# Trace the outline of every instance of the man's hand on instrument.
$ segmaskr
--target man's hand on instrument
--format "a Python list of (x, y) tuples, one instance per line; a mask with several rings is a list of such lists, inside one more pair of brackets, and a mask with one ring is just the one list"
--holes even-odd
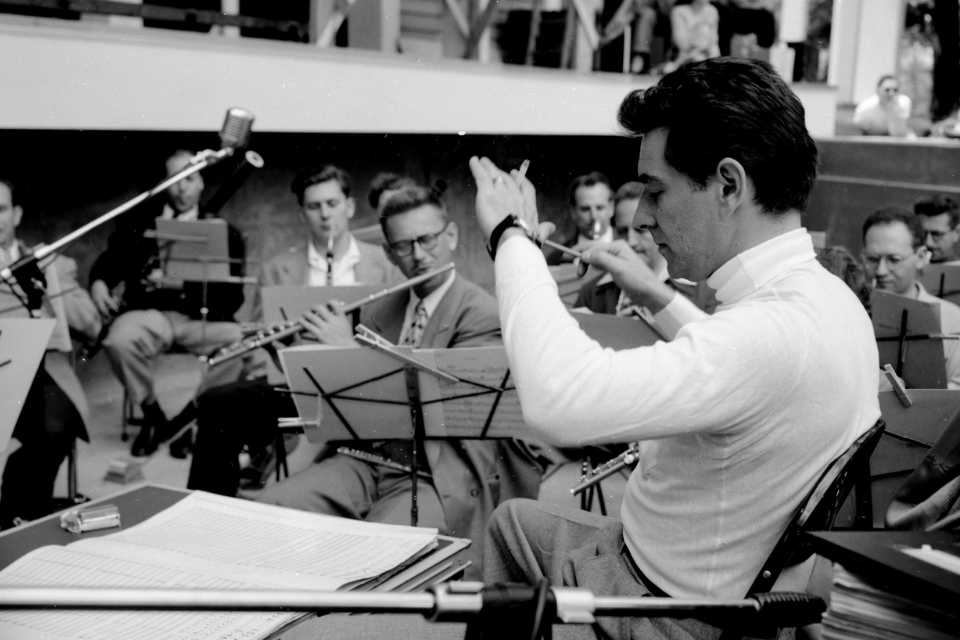
[(621, 239), (611, 244), (602, 244), (594, 245), (582, 254), (582, 259), (585, 263), (594, 265), (610, 273), (617, 285), (636, 303), (645, 307), (652, 313), (657, 313), (673, 300), (676, 291), (662, 282), (650, 268), (644, 259), (631, 249), (628, 243)]
[(495, 228), (506, 216), (513, 214), (538, 235), (539, 229), (536, 202), (536, 191), (532, 183), (516, 169), (508, 174), (500, 169), (488, 158), (471, 157), (469, 165), (477, 186), (476, 211), (477, 219), (484, 237), (488, 239)]
[(90, 286), (90, 291), (91, 297), (97, 309), (103, 318), (112, 318), (119, 310), (119, 300), (113, 295), (105, 282), (101, 280), (97, 280)]
[(315, 305), (303, 315), (302, 322), (304, 328), (321, 343), (333, 346), (359, 346), (353, 337), (353, 328), (350, 319), (343, 313), (341, 304), (336, 301), (331, 301), (325, 305)]

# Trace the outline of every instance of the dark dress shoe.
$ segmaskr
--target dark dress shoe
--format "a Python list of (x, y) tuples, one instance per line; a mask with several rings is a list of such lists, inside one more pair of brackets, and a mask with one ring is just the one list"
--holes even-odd
[(172, 457), (178, 459), (186, 459), (188, 454), (192, 452), (193, 442), (192, 443), (193, 429), (187, 429), (182, 435), (171, 442), (169, 446), (169, 452)]
[(158, 444), (155, 440), (154, 436), (155, 428), (148, 424), (143, 424), (132, 445), (131, 450), (131, 455), (135, 457), (143, 457), (152, 454), (157, 448)]

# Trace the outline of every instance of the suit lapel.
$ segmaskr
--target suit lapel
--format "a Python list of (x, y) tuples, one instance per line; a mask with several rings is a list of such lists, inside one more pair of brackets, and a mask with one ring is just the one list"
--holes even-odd
[(450, 287), (431, 316), (424, 330), (421, 340), (421, 348), (444, 348), (448, 347), (452, 338), (456, 312), (460, 308), (464, 290), (459, 276), (455, 275), (454, 280)]
[(298, 249), (290, 255), (288, 260), (284, 261), (280, 268), (279, 279), (281, 284), (288, 285), (304, 285), (308, 283), (308, 272), (307, 249), (304, 247)]

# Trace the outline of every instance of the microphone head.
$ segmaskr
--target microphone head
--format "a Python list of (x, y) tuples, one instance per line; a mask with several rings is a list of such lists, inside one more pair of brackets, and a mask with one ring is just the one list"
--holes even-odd
[(220, 134), (221, 144), (221, 149), (230, 148), (237, 150), (245, 148), (248, 144), (251, 130), (254, 119), (254, 115), (245, 109), (237, 108), (231, 108), (227, 112)]

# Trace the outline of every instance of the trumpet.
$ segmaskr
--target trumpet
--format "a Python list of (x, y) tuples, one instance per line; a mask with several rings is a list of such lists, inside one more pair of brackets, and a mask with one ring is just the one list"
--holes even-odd
[(635, 465), (639, 460), (639, 444), (635, 442), (629, 444), (628, 449), (616, 457), (599, 466), (585, 472), (581, 477), (581, 482), (574, 487), (570, 489), (571, 495), (577, 495), (595, 484), (619, 471), (624, 468)]
[[(222, 347), (209, 356), (201, 356), (200, 360), (206, 365), (212, 367), (244, 355), (249, 352), (266, 345), (300, 333), (305, 327), (301, 319), (269, 325), (235, 342)], [(443, 266), (372, 294), (354, 302), (342, 306), (343, 313), (349, 313), (369, 303), (391, 294), (411, 288), (436, 276), (454, 268), (454, 264), (450, 263)]]

